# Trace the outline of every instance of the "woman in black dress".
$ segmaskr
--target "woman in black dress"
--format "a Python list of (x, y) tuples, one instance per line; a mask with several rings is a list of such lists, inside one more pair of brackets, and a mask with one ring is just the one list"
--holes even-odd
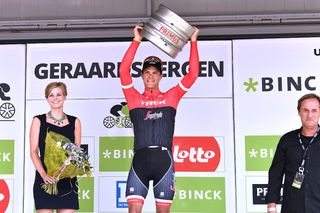
[(44, 114), (35, 116), (33, 119), (30, 130), (30, 152), (31, 158), (36, 169), (36, 175), (33, 189), (34, 195), (35, 206), (37, 213), (52, 213), (55, 208), (58, 213), (74, 213), (79, 207), (77, 180), (76, 178), (66, 178), (58, 181), (58, 195), (51, 195), (45, 192), (41, 186), (45, 183), (53, 184), (56, 180), (54, 177), (48, 175), (46, 167), (44, 163), (45, 145), (45, 140), (47, 132), (52, 131), (62, 135), (70, 139), (76, 146), (80, 147), (81, 139), (81, 124), (79, 118), (65, 114), (63, 110), (63, 105), (67, 95), (67, 89), (65, 84), (61, 82), (55, 82), (48, 84), (45, 90), (45, 96), (50, 107), (50, 111)]

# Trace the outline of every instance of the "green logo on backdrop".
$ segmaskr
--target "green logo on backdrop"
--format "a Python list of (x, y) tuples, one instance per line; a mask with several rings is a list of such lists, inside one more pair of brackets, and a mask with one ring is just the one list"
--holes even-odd
[(92, 177), (78, 177), (79, 191), (78, 198), (79, 196), (79, 203), (80, 209), (76, 212), (94, 212), (94, 178)]
[(133, 151), (133, 137), (100, 137), (100, 141), (99, 166), (99, 170), (102, 172), (125, 171), (125, 172), (129, 171), (134, 152)]
[(268, 171), (274, 156), (275, 150), (281, 136), (246, 136), (245, 139), (246, 162), (246, 171)]
[(199, 212), (218, 213), (226, 213), (225, 198), (225, 177), (178, 177), (176, 181), (176, 189), (175, 196), (172, 207), (172, 212), (194, 212), (201, 213)]
[(251, 89), (253, 91), (251, 92), (255, 92), (257, 91), (256, 87), (258, 86), (258, 82), (253, 80), (253, 78), (249, 78), (249, 81), (248, 82), (244, 82), (243, 84), (246, 88), (246, 90), (245, 88), (246, 92), (250, 92)]
[(0, 140), (0, 174), (14, 174), (14, 140)]

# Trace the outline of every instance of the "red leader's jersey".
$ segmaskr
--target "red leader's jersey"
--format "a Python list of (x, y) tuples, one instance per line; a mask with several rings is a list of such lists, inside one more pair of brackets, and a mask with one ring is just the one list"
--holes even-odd
[(185, 94), (195, 81), (198, 76), (199, 70), (199, 60), (197, 42), (195, 41), (190, 42), (191, 45), (189, 63), (189, 71), (176, 86), (163, 93), (159, 90), (146, 90), (141, 94), (134, 88), (130, 71), (131, 65), (140, 42), (133, 40), (124, 57), (121, 63), (120, 70), (120, 75), (121, 85), (128, 105), (131, 121), (133, 123), (134, 135), (134, 152), (142, 148), (150, 146), (156, 146), (165, 147), (171, 150), (173, 137), (176, 111), (179, 102), (183, 95)]

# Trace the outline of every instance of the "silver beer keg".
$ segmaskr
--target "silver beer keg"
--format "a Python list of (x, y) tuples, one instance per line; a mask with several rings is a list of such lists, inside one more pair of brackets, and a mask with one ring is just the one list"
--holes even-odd
[(151, 14), (151, 16), (147, 23), (145, 23), (142, 33), (143, 36), (167, 54), (173, 58), (175, 58), (177, 55), (188, 41), (188, 40), (195, 30), (193, 27), (175, 13), (165, 6), (160, 3), (158, 10)]

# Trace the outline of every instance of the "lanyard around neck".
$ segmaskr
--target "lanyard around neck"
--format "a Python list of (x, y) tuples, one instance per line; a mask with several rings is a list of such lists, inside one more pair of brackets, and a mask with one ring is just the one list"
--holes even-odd
[(301, 141), (301, 136), (300, 131), (298, 134), (299, 142), (301, 145), (304, 151), (303, 158), (302, 163), (301, 161), (301, 166), (299, 167), (304, 167), (306, 157), (307, 153), (308, 150), (311, 145), (314, 141), (318, 134), (320, 128), (318, 125), (318, 128), (316, 132), (313, 136), (307, 147), (304, 146), (302, 140)]

